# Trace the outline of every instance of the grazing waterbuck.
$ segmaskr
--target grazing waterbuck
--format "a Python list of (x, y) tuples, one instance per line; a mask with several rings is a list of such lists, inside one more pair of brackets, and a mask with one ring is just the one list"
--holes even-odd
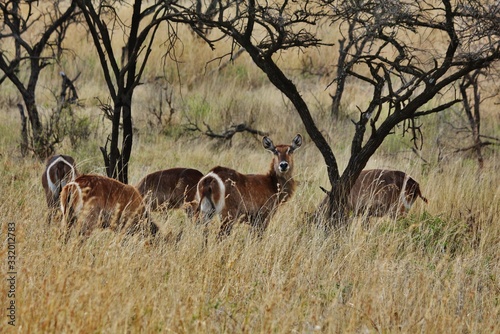
[[(128, 232), (133, 233), (143, 229), (155, 236), (159, 228), (150, 220), (142, 197), (134, 186), (124, 184), (114, 179), (98, 175), (81, 175), (64, 187), (61, 193), (61, 210), (63, 214), (63, 220), (62, 222), (64, 234), (75, 228), (83, 235), (89, 235), (95, 228), (109, 228), (116, 231), (124, 229)], [(145, 222), (145, 228), (142, 227)]]
[[(395, 217), (406, 214), (419, 196), (426, 204), (429, 201), (422, 195), (420, 187), (417, 181), (404, 172), (396, 170), (374, 169), (362, 171), (351, 189), (348, 199), (348, 208), (355, 215), (363, 215), (381, 217), (385, 215), (389, 215)], [(326, 208), (329, 194), (322, 202), (319, 207), (321, 209)]]
[(151, 211), (163, 211), (185, 207), (185, 203), (191, 202), (195, 199), (197, 183), (203, 177), (203, 173), (195, 169), (189, 168), (182, 168), (178, 167), (159, 171), (146, 175), (136, 186), (139, 192), (143, 197)]

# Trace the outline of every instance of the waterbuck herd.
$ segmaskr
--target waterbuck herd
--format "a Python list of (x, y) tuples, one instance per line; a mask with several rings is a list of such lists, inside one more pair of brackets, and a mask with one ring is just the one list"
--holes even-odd
[[(114, 179), (98, 175), (78, 174), (73, 157), (62, 155), (55, 155), (48, 159), (46, 168), (42, 175), (42, 182), (52, 219), (53, 213), (59, 207), (62, 213), (62, 231), (67, 237), (72, 230), (87, 237), (95, 228), (109, 228), (116, 231), (123, 230), (132, 233), (142, 231), (155, 236), (159, 229), (149, 216), (149, 211), (165, 211), (173, 209), (183, 208), (191, 219), (198, 224), (204, 225), (206, 235), (209, 222), (216, 216), (220, 217), (219, 239), (229, 234), (235, 223), (240, 221), (249, 223), (256, 235), (261, 236), (278, 207), (293, 196), (296, 186), (293, 176), (293, 156), (295, 151), (301, 147), (303, 139), (301, 135), (297, 134), (290, 145), (274, 145), (271, 139), (265, 135), (262, 141), (264, 148), (274, 154), (268, 174), (242, 174), (233, 169), (219, 166), (213, 168), (205, 175), (196, 169), (188, 168), (174, 168), (158, 171), (147, 175), (135, 186), (124, 184)], [(423, 197), (418, 183), (404, 172), (392, 170), (374, 169), (363, 171), (352, 188), (348, 202), (349, 210), (356, 215), (383, 216), (388, 214), (394, 217), (406, 214), (418, 197), (427, 203), (427, 199)], [(320, 205), (325, 205), (327, 198)]]

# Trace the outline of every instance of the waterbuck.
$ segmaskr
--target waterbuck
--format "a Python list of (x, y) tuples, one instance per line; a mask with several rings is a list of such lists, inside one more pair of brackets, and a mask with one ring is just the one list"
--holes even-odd
[(279, 205), (290, 199), (294, 192), (296, 186), (293, 176), (293, 154), (302, 144), (302, 136), (298, 133), (290, 145), (274, 145), (271, 139), (265, 135), (262, 142), (264, 148), (274, 154), (268, 174), (242, 174), (233, 169), (219, 166), (214, 168), (198, 182), (196, 200), (198, 204), (197, 213), (198, 219), (206, 224), (214, 215), (220, 215), (222, 223), (220, 229), (219, 238), (230, 233), (235, 222), (239, 220), (246, 220), (260, 236), (268, 225), (270, 219)]
[(200, 171), (190, 168), (173, 168), (159, 171), (146, 175), (137, 185), (137, 189), (149, 206), (150, 210), (155, 211), (160, 211), (185, 207), (185, 203), (191, 202), (195, 199), (197, 183), (204, 176)]
[[(422, 194), (419, 184), (414, 179), (404, 172), (396, 170), (374, 169), (369, 170), (363, 170), (355, 182), (348, 197), (348, 209), (356, 215), (364, 215), (380, 217), (387, 215), (394, 217), (405, 215), (419, 196), (426, 204), (428, 201)], [(328, 200), (328, 193), (326, 197), (320, 205), (320, 208), (325, 208)]]
[(42, 175), (42, 185), (45, 192), (47, 204), (49, 209), (57, 209), (59, 205), (59, 198), (62, 188), (68, 183), (74, 180), (77, 176), (77, 172), (74, 159), (70, 156), (66, 155), (53, 155), (47, 160), (46, 167)]
[(88, 236), (95, 228), (110, 228), (116, 231), (124, 229), (131, 233), (139, 231), (143, 222), (147, 222), (146, 228), (153, 235), (157, 234), (158, 228), (155, 223), (149, 220), (147, 212), (142, 197), (134, 186), (124, 184), (114, 179), (98, 175), (81, 175), (72, 182), (68, 183), (62, 190), (60, 199), (63, 218), (62, 223), (65, 233), (76, 227), (80, 234)]

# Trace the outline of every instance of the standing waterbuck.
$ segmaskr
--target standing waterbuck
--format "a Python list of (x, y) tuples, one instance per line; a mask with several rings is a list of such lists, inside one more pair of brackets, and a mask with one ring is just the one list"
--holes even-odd
[(265, 231), (273, 214), (278, 206), (288, 200), (293, 195), (296, 186), (293, 176), (293, 154), (302, 144), (302, 137), (299, 133), (293, 140), (291, 145), (274, 145), (271, 139), (267, 136), (263, 138), (263, 147), (274, 154), (270, 170), (267, 174), (242, 174), (233, 169), (217, 166), (199, 181), (197, 188), (196, 201), (198, 203), (197, 218), (205, 224), (215, 215), (221, 215), (221, 225), (218, 239), (225, 235), (229, 235), (235, 222), (241, 219), (246, 220), (260, 236)]
[[(64, 233), (68, 233), (71, 229), (76, 228), (80, 234), (88, 236), (95, 228), (109, 228), (116, 231), (124, 229), (128, 232), (133, 233), (142, 230), (148, 230), (153, 235), (157, 234), (158, 228), (149, 218), (141, 195), (134, 186), (124, 184), (114, 179), (98, 175), (81, 175), (72, 182), (68, 183), (63, 189), (61, 193), (61, 210), (63, 214), (63, 219), (62, 223)], [(141, 227), (145, 223), (145, 228)]]
[[(372, 169), (362, 171), (353, 186), (348, 198), (348, 208), (352, 211), (354, 215), (363, 215), (381, 217), (388, 214), (393, 218), (406, 214), (419, 196), (426, 204), (429, 201), (422, 195), (419, 184), (414, 179), (404, 172), (396, 170)], [(328, 193), (327, 196), (320, 205), (320, 209), (325, 207), (329, 197)]]

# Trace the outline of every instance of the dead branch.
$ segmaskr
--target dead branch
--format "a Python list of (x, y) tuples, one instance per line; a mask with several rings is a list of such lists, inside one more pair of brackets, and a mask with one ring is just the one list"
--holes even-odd
[[(99, 108), (103, 111), (103, 116), (107, 119), (111, 121), (113, 121), (114, 113), (113, 107), (108, 103), (106, 103), (102, 101), (97, 97), (96, 98), (99, 104)], [(120, 126), (121, 128), (121, 124), (120, 122)]]
[[(231, 51), (230, 55), (229, 53), (230, 58), (226, 61), (220, 64), (216, 69), (212, 70), (209, 74), (211, 75), (215, 73), (220, 72), (230, 64), (232, 64), (245, 50), (244, 48), (240, 48), (235, 52)], [(215, 60), (216, 59), (212, 60), (215, 61)]]
[(455, 153), (464, 152), (472, 150), (476, 150), (479, 148), (480, 148), (492, 145), (500, 145), (499, 143), (489, 142), (490, 141), (486, 141), (484, 142), (480, 142), (467, 147), (461, 148), (459, 148), (454, 151)]
[(203, 122), (206, 129), (204, 130), (199, 127), (197, 123), (190, 122), (186, 127), (187, 130), (200, 132), (205, 135), (211, 138), (214, 138), (226, 140), (231, 140), (236, 133), (247, 132), (255, 135), (264, 136), (268, 135), (270, 133), (259, 130), (252, 128), (245, 123), (238, 124), (236, 125), (232, 125), (221, 133), (217, 133), (213, 131), (209, 124)]
[[(72, 80), (68, 78), (64, 72), (60, 72), (60, 74), (63, 80), (62, 81), (61, 91), (60, 96), (60, 103), (63, 104), (67, 102), (70, 103), (75, 103), (78, 99), (78, 95), (75, 87), (73, 83), (77, 80), (80, 75), (80, 72), (76, 77), (76, 78)], [(66, 93), (69, 91), (69, 94)], [(66, 99), (67, 94), (68, 98)]]
[(100, 150), (102, 154), (104, 162), (105, 162), (106, 175), (108, 175), (108, 177), (111, 173), (110, 160), (109, 155), (107, 149), (108, 145), (111, 141), (110, 137), (108, 135), (106, 142), (104, 146), (100, 146)]

